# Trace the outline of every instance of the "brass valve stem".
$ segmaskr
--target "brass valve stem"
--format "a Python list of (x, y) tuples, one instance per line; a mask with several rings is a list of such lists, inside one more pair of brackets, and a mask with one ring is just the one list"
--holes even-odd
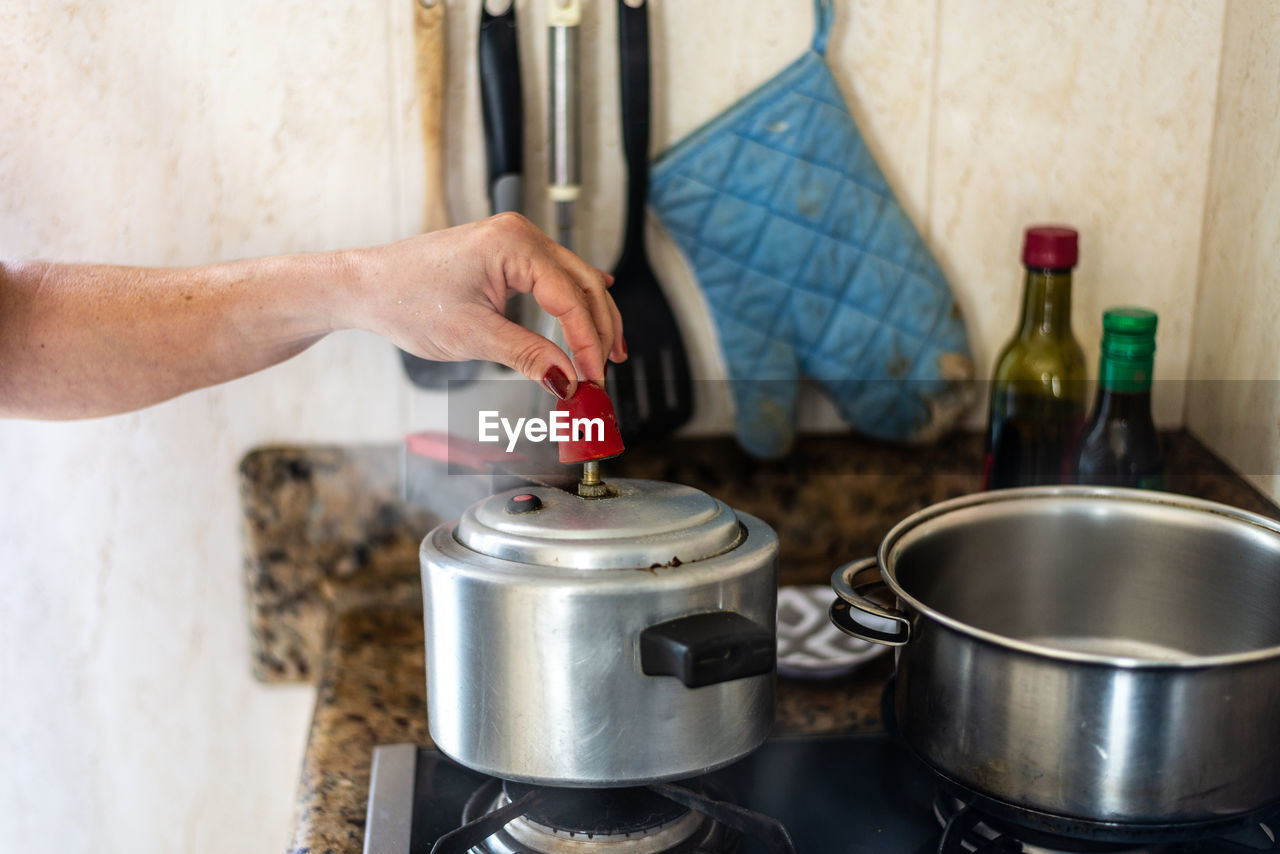
[(610, 494), (608, 487), (600, 478), (598, 461), (584, 462), (582, 476), (577, 487), (577, 494), (584, 498), (602, 498)]

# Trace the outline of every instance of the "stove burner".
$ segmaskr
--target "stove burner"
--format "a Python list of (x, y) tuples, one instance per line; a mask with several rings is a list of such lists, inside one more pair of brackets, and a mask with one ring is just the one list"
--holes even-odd
[[(734, 854), (738, 849), (738, 836), (708, 817), (644, 788), (606, 789), (564, 789), (493, 780), (485, 784), (469, 799), (463, 814), (464, 828), (482, 826), (472, 840), (489, 831), (488, 837), (474, 844), (466, 843), (466, 850), (487, 854), (577, 854), (597, 851), (612, 854), (691, 854), (704, 851), (710, 854)], [(496, 816), (501, 825), (495, 830), (484, 822)], [(453, 833), (438, 842), (433, 854), (441, 854), (439, 848)]]
[[(524, 817), (529, 821), (569, 836), (590, 838), (607, 835), (632, 835), (664, 827), (686, 816), (691, 810), (643, 787), (615, 789), (554, 789), (554, 796), (539, 801), (526, 812)], [(507, 802), (515, 801), (539, 787), (508, 781), (502, 785)]]
[(431, 854), (587, 854), (738, 854), (744, 834), (759, 841), (769, 852), (796, 854), (788, 834), (779, 822), (723, 800), (721, 794), (703, 781), (695, 782), (696, 789), (670, 784), (618, 789), (567, 789), (489, 780), (473, 793), (463, 809), (463, 825), (437, 840)]
[(1081, 824), (1064, 830), (1057, 824), (1048, 829), (1031, 825), (1040, 814), (1025, 810), (1026, 821), (1008, 811), (1015, 808), (1004, 806), (992, 811), (988, 806), (994, 803), (973, 795), (962, 798), (952, 785), (943, 785), (932, 800), (933, 815), (944, 830), (936, 850), (937, 854), (1111, 854), (1170, 854), (1201, 850), (1201, 843), (1217, 851), (1228, 845), (1232, 851), (1270, 851), (1280, 849), (1276, 836), (1267, 822), (1251, 817), (1228, 824), (1221, 823), (1178, 828), (1176, 832), (1169, 827), (1146, 829), (1138, 827), (1126, 828), (1123, 842), (1114, 828), (1107, 830)]
[(939, 792), (935, 797), (932, 805), (935, 818), (943, 828), (943, 834), (937, 850), (939, 854), (962, 854), (966, 852), (985, 854), (1083, 854), (1160, 854), (1165, 848), (1136, 847), (1119, 843), (1095, 842), (1056, 836), (1021, 827), (1013, 828), (990, 817), (956, 797)]

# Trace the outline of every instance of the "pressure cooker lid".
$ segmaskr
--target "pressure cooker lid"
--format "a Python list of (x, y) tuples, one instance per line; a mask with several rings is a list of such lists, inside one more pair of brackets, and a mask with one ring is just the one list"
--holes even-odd
[(588, 499), (546, 486), (499, 493), (470, 507), (459, 519), (453, 536), (468, 549), (497, 558), (528, 564), (560, 566), (586, 570), (676, 566), (720, 554), (734, 548), (744, 535), (736, 513), (727, 505), (692, 487), (655, 481), (622, 479), (609, 481), (612, 497)]

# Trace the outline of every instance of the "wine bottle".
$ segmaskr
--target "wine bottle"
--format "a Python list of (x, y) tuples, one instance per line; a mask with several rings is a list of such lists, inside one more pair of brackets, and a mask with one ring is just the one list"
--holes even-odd
[(1078, 257), (1078, 233), (1071, 228), (1056, 226), (1032, 226), (1025, 231), (1022, 260), (1026, 269), (1021, 316), (1017, 332), (998, 354), (991, 391), (983, 484), (985, 489), (1064, 483), (1069, 476), (1075, 441), (1084, 418), (1085, 359), (1083, 351), (1073, 334), (1070, 323), (1072, 276)]
[(1104, 312), (1098, 389), (1091, 414), (1082, 432), (1073, 467), (1074, 480), (1079, 483), (1154, 489), (1163, 488), (1163, 454), (1151, 411), (1151, 393), (1157, 319), (1155, 312), (1139, 308), (1113, 308)]

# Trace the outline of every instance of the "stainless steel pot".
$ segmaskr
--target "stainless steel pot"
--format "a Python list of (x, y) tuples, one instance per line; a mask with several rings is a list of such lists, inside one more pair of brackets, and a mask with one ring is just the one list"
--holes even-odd
[(623, 786), (692, 776), (734, 761), (760, 745), (772, 725), (774, 695), (777, 539), (768, 525), (692, 488), (657, 482), (621, 479), (610, 483), (610, 498), (588, 499), (544, 486), (498, 494), (470, 507), (457, 522), (439, 526), (424, 539), (420, 553), (424, 592), (429, 730), (437, 746), (465, 766), (502, 778), (561, 786)]
[[(1067, 819), (1138, 825), (1200, 824), (1252, 811), (1280, 799), (1280, 523), (1223, 505), (1170, 494), (1084, 487), (1035, 487), (967, 496), (932, 506), (902, 521), (884, 538), (876, 558), (851, 563), (834, 573), (833, 621), (851, 635), (898, 646), (895, 704), (898, 729), (916, 751), (946, 777), (997, 801)], [(877, 591), (897, 597), (887, 605)]]

